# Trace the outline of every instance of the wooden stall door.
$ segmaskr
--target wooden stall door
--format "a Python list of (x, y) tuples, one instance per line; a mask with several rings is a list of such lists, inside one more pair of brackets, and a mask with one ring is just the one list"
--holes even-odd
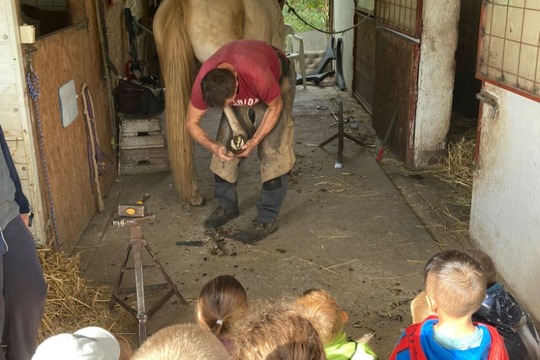
[[(390, 127), (389, 138), (387, 146), (391, 151), (408, 165), (412, 165), (414, 157), (414, 122), (416, 111), (417, 85), (422, 14), (422, 0), (376, 0), (375, 5), (375, 23), (376, 27), (375, 56), (375, 76), (373, 97), (372, 126), (383, 140)], [(396, 118), (391, 128), (392, 119), (397, 110)]]
[[(40, 167), (43, 189), (49, 189), (44, 196), (48, 215), (50, 238), (46, 241), (63, 252), (70, 253), (97, 209), (97, 189), (90, 175), (90, 163), (86, 122), (83, 112), (84, 107), (81, 94), (82, 83), (87, 84), (94, 106), (92, 110), (96, 123), (97, 137), (104, 155), (111, 159), (115, 158), (111, 143), (113, 134), (112, 121), (109, 114), (109, 100), (105, 81), (102, 75), (100, 61), (101, 57), (97, 27), (95, 2), (88, 0), (71, 0), (70, 7), (73, 25), (37, 39), (36, 43), (32, 46), (35, 50), (28, 55), (32, 62), (33, 71), (39, 82), (39, 94), (36, 101), (40, 114), (32, 105), (33, 119), (36, 137), (35, 144), (40, 147)], [(103, 194), (111, 186), (116, 176), (116, 166), (104, 158), (100, 181)], [(76, 99), (69, 95), (70, 102), (60, 103), (60, 92), (73, 82)], [(64, 109), (69, 108), (72, 122), (67, 125)], [(43, 149), (41, 149), (39, 138), (42, 139)]]

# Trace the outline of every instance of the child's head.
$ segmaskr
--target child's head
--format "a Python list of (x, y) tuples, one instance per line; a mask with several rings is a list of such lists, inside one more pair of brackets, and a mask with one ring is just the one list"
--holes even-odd
[(488, 287), (494, 284), (497, 280), (497, 274), (495, 266), (492, 259), (484, 252), (480, 250), (476, 249), (470, 249), (465, 252), (479, 263), (486, 279)]
[(119, 343), (115, 336), (105, 329), (98, 327), (87, 327), (79, 330), (74, 333), (65, 333), (53, 336), (47, 339), (40, 344), (32, 358), (34, 360), (45, 360), (54, 359), (63, 360), (90, 359), (119, 360), (121, 351)]
[(236, 354), (235, 358), (242, 360), (326, 360), (322, 343), (317, 332), (309, 321), (300, 315), (297, 311), (279, 306), (250, 314), (247, 319), (237, 326), (233, 338), (235, 344)]
[(479, 309), (486, 294), (486, 279), (478, 262), (465, 253), (457, 250), (451, 250), (438, 253), (429, 260), (424, 269), (426, 288), (426, 292), (431, 305), (432, 310), (438, 314), (440, 318), (444, 315), (458, 318), (470, 316)]
[(196, 305), (196, 313), (199, 324), (219, 337), (228, 331), (232, 323), (242, 315), (247, 308), (247, 296), (244, 288), (234, 277), (227, 275), (222, 275), (211, 280), (203, 286)]
[(201, 359), (212, 360), (231, 360), (225, 348), (217, 338), (209, 332), (194, 324), (179, 324), (166, 327), (160, 330), (146, 340), (134, 354), (132, 360), (168, 360), (172, 359), (183, 360)]
[(339, 306), (337, 302), (327, 291), (320, 289), (309, 289), (294, 301), (294, 308), (304, 317), (310, 321), (318, 333), (324, 346), (332, 343), (343, 331), (343, 325), (347, 320), (347, 314)]

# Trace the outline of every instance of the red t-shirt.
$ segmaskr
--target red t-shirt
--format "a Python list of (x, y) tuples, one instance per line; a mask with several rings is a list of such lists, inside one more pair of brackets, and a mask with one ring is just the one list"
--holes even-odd
[(281, 94), (279, 81), (280, 73), (280, 60), (274, 48), (265, 42), (256, 40), (237, 40), (226, 44), (219, 49), (209, 58), (203, 63), (192, 87), (191, 104), (199, 110), (206, 110), (208, 106), (203, 99), (201, 87), (201, 81), (208, 72), (224, 62), (231, 64), (237, 72), (238, 82), (238, 91), (233, 105), (238, 106), (252, 106), (260, 101), (268, 103)]

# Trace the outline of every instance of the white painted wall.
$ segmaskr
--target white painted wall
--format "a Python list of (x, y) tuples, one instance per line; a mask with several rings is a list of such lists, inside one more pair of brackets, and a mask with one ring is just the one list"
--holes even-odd
[(34, 136), (31, 124), (31, 119), (29, 105), (25, 95), (26, 89), (23, 56), (20, 40), (18, 26), (15, 22), (17, 17), (15, 0), (0, 1), (0, 120), (20, 177), (23, 190), (28, 198), (35, 213), (34, 225), (31, 229), (38, 243), (43, 246), (46, 241), (44, 217), (41, 193), (38, 177), (37, 155), (34, 148), (32, 140)]
[(490, 84), (485, 84), (483, 89), (499, 98), (500, 110), (495, 118), (491, 119), (491, 107), (483, 105), (482, 127), (480, 141), (479, 168), (474, 177), (470, 229), (471, 236), (482, 250), (486, 251), (493, 259), (500, 274), (519, 300), (536, 319), (540, 319), (540, 282), (537, 277), (540, 272), (540, 103), (528, 99)]
[[(342, 38), (342, 57), (343, 75), (346, 83), (347, 91), (352, 95), (353, 64), (354, 32), (354, 30), (350, 30), (342, 34), (335, 35), (335, 38)], [(353, 25), (355, 9), (355, 5), (353, 0), (339, 0), (334, 2), (334, 27), (333, 31), (339, 31), (347, 29)]]
[(445, 140), (449, 127), (452, 108), (452, 97), (455, 67), (455, 52), (457, 47), (459, 14), (460, 14), (460, 0), (425, 0), (423, 12), (423, 29), (421, 37), (420, 60), (418, 82), (418, 95), (414, 136), (415, 155), (413, 165), (418, 168), (427, 165), (430, 157), (442, 155), (442, 151), (445, 147)]

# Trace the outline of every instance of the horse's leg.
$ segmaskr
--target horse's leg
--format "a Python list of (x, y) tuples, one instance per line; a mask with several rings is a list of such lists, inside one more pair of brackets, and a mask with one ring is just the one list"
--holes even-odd
[(193, 142), (185, 126), (185, 120), (186, 110), (190, 100), (191, 88), (194, 77), (194, 58), (186, 24), (190, 10), (189, 1), (181, 1), (165, 0), (160, 4), (153, 21), (153, 27), (155, 40), (165, 87), (166, 103), (165, 115), (170, 166), (172, 170), (176, 187), (181, 198), (185, 201), (189, 201), (191, 205), (201, 205), (205, 202), (198, 190), (195, 167), (193, 159)]

